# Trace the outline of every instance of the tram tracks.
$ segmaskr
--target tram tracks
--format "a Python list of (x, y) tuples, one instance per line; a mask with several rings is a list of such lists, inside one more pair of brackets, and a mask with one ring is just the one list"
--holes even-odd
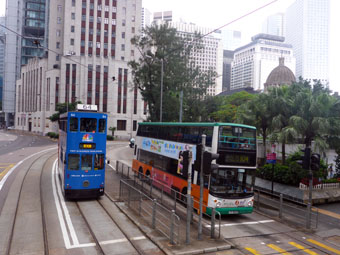
[[(137, 254), (141, 255), (150, 254), (164, 254), (156, 245), (138, 230), (132, 222), (124, 216), (118, 208), (115, 201), (106, 194), (103, 197), (96, 200), (83, 202), (75, 202), (79, 211), (83, 218), (89, 231), (91, 234), (94, 241), (99, 248), (101, 254)], [(91, 215), (94, 214), (103, 219), (105, 218), (105, 225), (110, 227), (110, 229), (103, 227), (99, 231), (98, 227), (103, 223), (97, 221), (95, 225)], [(89, 207), (91, 207), (92, 212), (89, 211)], [(116, 234), (111, 234), (113, 230)], [(104, 235), (107, 239), (103, 240)], [(107, 240), (108, 238), (112, 238), (111, 240)], [(112, 251), (113, 248), (116, 251)]]
[(23, 175), (14, 211), (12, 226), (10, 230), (7, 246), (5, 254), (8, 255), (13, 253), (16, 254), (20, 251), (20, 253), (29, 253), (34, 250), (41, 254), (49, 254), (47, 233), (46, 228), (46, 220), (43, 202), (42, 181), (42, 173), (49, 159), (53, 157), (54, 152), (47, 152), (42, 155), (31, 162), (27, 168), (23, 168), (25, 172), (21, 172)]

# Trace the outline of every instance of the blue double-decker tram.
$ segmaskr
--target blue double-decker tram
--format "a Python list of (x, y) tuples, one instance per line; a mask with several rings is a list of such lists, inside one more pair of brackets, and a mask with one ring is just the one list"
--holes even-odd
[(89, 198), (94, 198), (104, 194), (105, 178), (105, 170), (107, 127), (107, 114), (96, 112), (97, 107), (94, 105), (85, 105), (77, 104), (77, 111), (64, 113), (60, 116), (59, 127), (58, 167), (64, 195), (66, 199)]

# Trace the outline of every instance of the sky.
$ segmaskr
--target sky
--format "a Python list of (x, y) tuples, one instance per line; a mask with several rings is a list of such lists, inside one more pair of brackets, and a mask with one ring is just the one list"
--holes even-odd
[[(173, 15), (176, 20), (180, 18), (187, 22), (191, 22), (204, 27), (215, 29), (227, 24), (260, 7), (269, 4), (269, 5), (227, 26), (228, 29), (241, 31), (244, 43), (249, 43), (251, 36), (261, 32), (262, 24), (266, 17), (279, 12), (285, 12), (286, 8), (290, 6), (295, 0), (208, 0), (142, 0), (142, 5), (151, 12), (164, 11), (173, 11)], [(340, 59), (340, 52), (336, 46), (340, 44), (340, 37), (339, 33), (336, 29), (336, 25), (340, 23), (340, 15), (335, 12), (340, 10), (340, 0), (330, 0), (331, 4), (330, 23), (330, 89), (334, 91), (340, 92), (340, 77), (338, 78), (336, 74), (336, 65), (337, 59)], [(6, 0), (0, 0), (0, 16), (5, 16), (5, 10)]]

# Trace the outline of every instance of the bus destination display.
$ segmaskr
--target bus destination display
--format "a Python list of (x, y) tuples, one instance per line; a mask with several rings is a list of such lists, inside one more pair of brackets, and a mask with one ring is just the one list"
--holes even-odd
[(241, 165), (252, 166), (256, 164), (256, 160), (255, 159), (256, 157), (251, 156), (253, 155), (237, 153), (230, 152), (228, 153), (219, 152), (220, 156), (218, 160), (217, 161), (218, 164), (222, 165), (226, 165), (230, 164), (235, 165)]

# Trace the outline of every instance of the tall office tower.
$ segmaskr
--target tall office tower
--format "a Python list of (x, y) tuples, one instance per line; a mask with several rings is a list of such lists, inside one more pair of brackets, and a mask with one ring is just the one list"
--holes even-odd
[(165, 21), (169, 22), (173, 21), (173, 16), (172, 11), (165, 11), (163, 12), (155, 12), (154, 14), (153, 21)]
[[(203, 71), (207, 71), (211, 69), (217, 73), (217, 77), (215, 81), (215, 85), (208, 88), (207, 93), (209, 95), (216, 95), (222, 92), (222, 84), (223, 62), (223, 50), (221, 36), (219, 30), (206, 36), (202, 37), (203, 50), (198, 52), (194, 52), (193, 58), (196, 66), (199, 66)], [(192, 41), (192, 37), (188, 36), (197, 32), (203, 35), (210, 33), (213, 30), (206, 28), (197, 26), (191, 23), (177, 22), (171, 22), (169, 26), (176, 28), (179, 35), (186, 39), (191, 43)]]
[(49, 52), (47, 58), (30, 60), (27, 65), (22, 68), (21, 79), (17, 81), (17, 95), (16, 128), (36, 132), (45, 133), (56, 130), (55, 124), (50, 122), (48, 118), (55, 112), (57, 103), (72, 103), (80, 100), (83, 104), (97, 105), (99, 111), (108, 113), (108, 127), (116, 127), (115, 135), (129, 137), (134, 136), (137, 126), (137, 122), (143, 120), (146, 116), (146, 108), (137, 87), (132, 82), (132, 77), (128, 65), (128, 61), (138, 58), (139, 54), (131, 44), (131, 38), (140, 32), (142, 7), (141, 0), (127, 0), (123, 1), (111, 0), (86, 0), (76, 1), (61, 0), (50, 2), (49, 23)]
[(234, 56), (234, 51), (224, 50), (223, 51), (223, 72), (222, 87), (222, 91), (230, 91), (231, 73), (231, 66)]
[[(4, 74), (4, 66), (5, 42), (5, 30), (4, 28), (0, 26), (0, 101), (2, 101), (3, 80)], [(0, 23), (1, 25), (5, 25), (5, 17), (0, 17)], [(1, 105), (0, 105), (1, 108), (3, 106)], [(0, 125), (2, 124), (1, 122)]]
[(9, 126), (13, 125), (15, 108), (15, 84), (20, 75), (20, 69), (22, 64), (26, 64), (29, 58), (36, 56), (40, 57), (44, 55), (44, 51), (43, 46), (47, 46), (47, 39), (45, 31), (46, 21), (47, 18), (45, 14), (47, 9), (46, 2), (47, 0), (38, 0), (34, 1), (26, 0), (6, 0), (6, 25), (11, 31), (6, 31), (5, 69), (3, 93), (3, 107), (6, 117), (6, 125)]
[[(4, 66), (5, 42), (5, 32), (6, 34), (5, 28), (4, 28), (0, 26), (0, 76), (3, 77), (4, 75)], [(0, 17), (0, 24), (4, 26), (5, 24), (5, 17)], [(1, 99), (3, 97), (0, 97), (0, 101)]]
[(148, 9), (144, 8), (142, 8), (142, 20), (141, 27), (144, 28), (147, 26), (150, 26), (151, 22), (151, 13)]
[[(3, 89), (4, 71), (4, 67), (5, 41), (5, 30), (4, 28), (0, 26), (0, 109), (2, 109), (2, 95)], [(1, 110), (0, 115), (0, 127), (2, 127), (5, 123), (4, 113)], [(0, 17), (0, 23), (1, 25), (5, 25), (5, 17)]]
[(242, 45), (242, 35), (240, 31), (229, 30), (224, 28), (224, 29), (221, 30), (222, 34), (222, 38), (223, 50), (234, 50)]
[(295, 58), (293, 55), (293, 49), (291, 44), (284, 43), (284, 37), (264, 34), (259, 34), (252, 37), (252, 42), (235, 50), (234, 55), (234, 59), (232, 63), (231, 86), (231, 90), (234, 90), (244, 88), (251, 88), (262, 91), (264, 88), (264, 84), (272, 70), (278, 65), (280, 57), (284, 57), (285, 66), (294, 71), (295, 69)]
[(280, 36), (285, 36), (285, 17), (284, 13), (277, 13), (266, 18), (262, 25), (262, 33)]
[(329, 80), (329, 32), (330, 0), (297, 0), (286, 10), (286, 22), (287, 26), (286, 33), (286, 41), (294, 46), (294, 55), (296, 58), (296, 77), (302, 76), (302, 78), (311, 80), (318, 79), (326, 85)]

